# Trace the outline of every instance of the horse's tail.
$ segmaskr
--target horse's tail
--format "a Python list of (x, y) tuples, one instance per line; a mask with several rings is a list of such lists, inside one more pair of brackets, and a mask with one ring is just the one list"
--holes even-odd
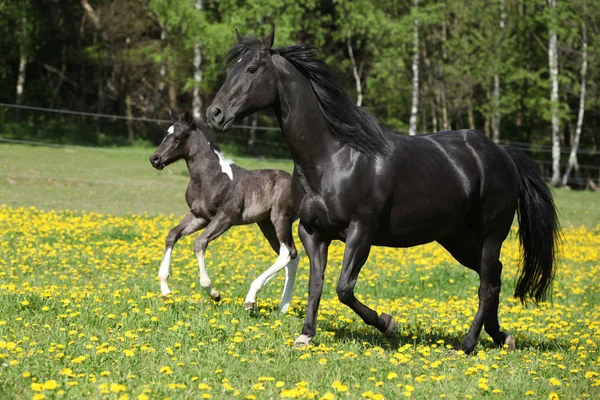
[(537, 303), (544, 300), (554, 277), (557, 253), (560, 238), (558, 217), (551, 192), (543, 177), (532, 160), (522, 151), (509, 147), (504, 147), (516, 165), (521, 179), (519, 195), (518, 214), (519, 229), (518, 234), (523, 252), (521, 272), (516, 285), (514, 296), (520, 299), (522, 303), (526, 303), (528, 297), (532, 299)]

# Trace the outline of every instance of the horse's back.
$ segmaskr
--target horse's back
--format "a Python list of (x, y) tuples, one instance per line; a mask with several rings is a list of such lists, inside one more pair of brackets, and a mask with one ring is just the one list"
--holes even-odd
[(240, 189), (243, 193), (243, 200), (242, 223), (246, 224), (269, 219), (273, 213), (283, 212), (292, 212), (293, 208), (291, 198), (291, 175), (284, 171), (273, 169), (262, 169), (260, 170), (245, 170), (238, 184)]
[(410, 137), (402, 136), (393, 138), (394, 152), (388, 163), (384, 179), (393, 180), (389, 220), (389, 231), (385, 236), (391, 241), (385, 245), (410, 246), (435, 240), (449, 234), (467, 229), (475, 222), (480, 223), (498, 210), (507, 210), (503, 214), (514, 213), (519, 183), (518, 173), (509, 155), (499, 146), (477, 131), (469, 130), (434, 133)]

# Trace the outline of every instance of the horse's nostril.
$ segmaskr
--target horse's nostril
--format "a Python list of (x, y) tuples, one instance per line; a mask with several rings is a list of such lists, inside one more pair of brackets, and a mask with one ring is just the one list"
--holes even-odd
[(153, 154), (150, 158), (151, 163), (154, 164), (158, 164), (160, 161), (161, 157), (157, 154)]
[(215, 107), (215, 109), (213, 111), (213, 115), (214, 117), (218, 117), (222, 112), (223, 111), (219, 108)]

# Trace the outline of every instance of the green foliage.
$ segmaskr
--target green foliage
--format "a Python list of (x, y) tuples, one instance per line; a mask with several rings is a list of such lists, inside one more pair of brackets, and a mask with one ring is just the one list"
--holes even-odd
[[(548, 141), (550, 123), (548, 58), (547, 51), (549, 26), (557, 28), (559, 47), (560, 121), (564, 128), (563, 145), (569, 145), (570, 134), (567, 127), (576, 120), (580, 92), (579, 71), (581, 63), (581, 23), (587, 24), (589, 65), (586, 109), (592, 110), (600, 104), (599, 69), (594, 67), (600, 53), (600, 11), (586, 0), (558, 1), (556, 10), (551, 11), (544, 0), (504, 0), (504, 29), (500, 28), (500, 1), (420, 0), (416, 7), (412, 0), (301, 1), (179, 0), (119, 0), (90, 2), (100, 19), (100, 30), (93, 24), (77, 0), (41, 4), (33, 0), (13, 0), (0, 3), (2, 46), (0, 58), (0, 81), (4, 89), (0, 94), (0, 100), (13, 103), (20, 44), (26, 43), (30, 55), (23, 102), (36, 105), (125, 115), (127, 97), (132, 101), (133, 115), (154, 118), (168, 118), (167, 108), (191, 108), (193, 88), (199, 86), (204, 106), (208, 105), (224, 79), (226, 52), (236, 40), (235, 31), (262, 37), (276, 24), (276, 46), (303, 43), (315, 45), (323, 59), (332, 66), (339, 81), (352, 96), (356, 97), (356, 83), (348, 48), (350, 42), (361, 82), (364, 106), (393, 131), (405, 134), (411, 106), (414, 20), (419, 20), (420, 76), (418, 132), (441, 130), (445, 124), (454, 130), (471, 126), (490, 134), (494, 111), (493, 89), (496, 70), (500, 80), (501, 139), (544, 143)], [(600, 138), (593, 128), (600, 116), (587, 112), (581, 146), (587, 148), (598, 145)], [(89, 121), (64, 125), (73, 131), (90, 131), (92, 135), (114, 135), (116, 144), (128, 134), (89, 128)], [(155, 128), (134, 124), (135, 136), (152, 141), (160, 140)], [(201, 50), (201, 83), (194, 81), (194, 48)], [(270, 115), (261, 116), (261, 124), (277, 125)], [(27, 113), (33, 125), (40, 126), (37, 114)], [(258, 139), (279, 141), (261, 131)], [(274, 155), (276, 147), (265, 147), (259, 151)], [(27, 29), (14, 29), (24, 17)], [(248, 130), (238, 134), (248, 136)]]

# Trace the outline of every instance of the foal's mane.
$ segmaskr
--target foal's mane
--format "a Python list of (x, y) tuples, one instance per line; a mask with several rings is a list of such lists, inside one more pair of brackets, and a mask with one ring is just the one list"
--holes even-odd
[[(290, 46), (270, 49), (270, 53), (280, 55), (292, 64), (309, 81), (331, 133), (336, 139), (369, 156), (387, 155), (391, 150), (383, 130), (375, 118), (364, 109), (357, 106), (335, 79), (331, 70), (316, 54), (314, 46), (292, 45)], [(231, 63), (250, 50), (260, 49), (261, 41), (255, 37), (247, 36), (242, 38), (240, 42), (234, 45), (227, 56), (227, 63)]]
[(212, 150), (218, 152), (222, 152), (221, 148), (215, 141), (215, 135), (212, 129), (205, 123), (199, 119), (194, 118), (192, 124), (196, 126), (196, 130), (206, 138)]

